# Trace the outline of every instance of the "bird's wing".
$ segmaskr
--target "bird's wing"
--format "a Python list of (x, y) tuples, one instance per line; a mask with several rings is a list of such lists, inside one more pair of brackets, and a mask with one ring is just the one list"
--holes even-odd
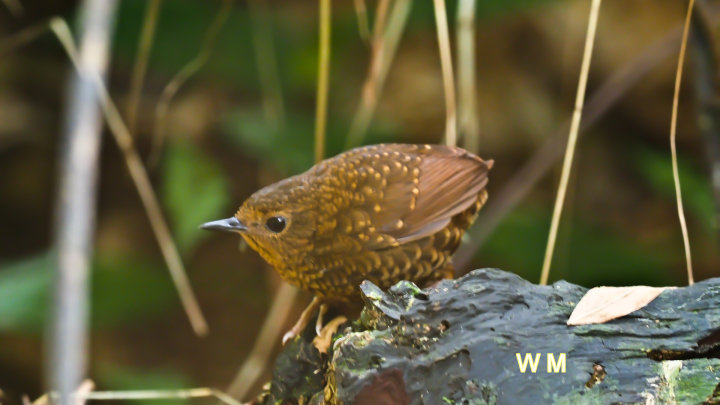
[(463, 149), (439, 145), (418, 145), (388, 144), (355, 149), (337, 157), (347, 165), (343, 173), (353, 193), (349, 207), (339, 213), (339, 223), (349, 229), (350, 224), (356, 224), (358, 220), (366, 222), (365, 227), (360, 227), (358, 235), (365, 239), (365, 247), (369, 249), (381, 249), (417, 240), (435, 233), (447, 226), (453, 216), (469, 208), (478, 199), (478, 193), (486, 187), (488, 171), (492, 165), (492, 161), (486, 162)]

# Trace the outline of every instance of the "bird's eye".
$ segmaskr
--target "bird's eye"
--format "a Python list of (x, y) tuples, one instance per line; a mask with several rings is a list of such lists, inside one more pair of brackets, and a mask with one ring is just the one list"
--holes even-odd
[(274, 216), (267, 219), (266, 224), (267, 229), (275, 233), (280, 233), (285, 229), (286, 225), (286, 219), (282, 216)]

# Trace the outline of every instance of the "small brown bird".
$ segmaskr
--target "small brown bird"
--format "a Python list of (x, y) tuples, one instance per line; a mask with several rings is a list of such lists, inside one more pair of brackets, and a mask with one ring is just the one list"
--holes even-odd
[(321, 162), (306, 172), (271, 185), (253, 194), (240, 208), (233, 218), (202, 224), (202, 229), (238, 232), (248, 244), (276, 269), (284, 280), (313, 294), (315, 298), (292, 330), (285, 335), (284, 342), (298, 334), (319, 308), (320, 314), (317, 326), (319, 334), (326, 302), (347, 301), (359, 295), (359, 287), (363, 280), (369, 280), (385, 290), (403, 279), (422, 285), (453, 276), (454, 272), (450, 259), (487, 197), (485, 188), (493, 161), (485, 161), (463, 149), (441, 145), (384, 144), (357, 148)]

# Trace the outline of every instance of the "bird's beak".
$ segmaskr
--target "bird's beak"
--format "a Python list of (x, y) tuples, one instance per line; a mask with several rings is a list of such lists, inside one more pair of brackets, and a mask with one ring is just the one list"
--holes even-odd
[(211, 230), (215, 230), (231, 232), (242, 232), (247, 231), (248, 228), (243, 224), (235, 217), (231, 217), (231, 218), (209, 222), (201, 225), (199, 229)]

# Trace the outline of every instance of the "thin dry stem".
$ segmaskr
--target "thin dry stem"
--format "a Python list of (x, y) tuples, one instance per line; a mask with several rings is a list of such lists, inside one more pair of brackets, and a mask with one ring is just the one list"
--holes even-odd
[(673, 174), (676, 194), (678, 213), (683, 237), (688, 278), (688, 284), (691, 285), (694, 283), (690, 245), (683, 205), (677, 158), (676, 139), (677, 120), (679, 100), (679, 95), (681, 84), (682, 74), (689, 30), (694, 2), (694, 0), (690, 0), (685, 22), (676, 76), (672, 112), (670, 138), (672, 158)]
[(368, 19), (367, 8), (365, 0), (354, 0), (354, 4), (357, 18), (358, 26), (359, 33), (361, 38), (366, 44), (370, 42), (371, 37)]
[(210, 388), (193, 388), (195, 389), (173, 390), (152, 390), (130, 391), (101, 391), (75, 394), (75, 398), (89, 400), (126, 400), (181, 399), (210, 397), (214, 397), (229, 405), (243, 405), (228, 395), (218, 390)]
[(24, 9), (20, 1), (18, 0), (2, 0), (2, 1), (8, 9), (12, 15), (16, 18), (20, 18), (24, 13)]
[(316, 112), (315, 129), (315, 161), (318, 162), (323, 159), (325, 151), (325, 144), (327, 120), (327, 111), (329, 82), (330, 60), (331, 34), (331, 0), (320, 0), (319, 15), (320, 24), (319, 35), (320, 48), (319, 54), (318, 78)]
[(388, 0), (379, 0), (376, 10), (375, 19), (373, 27), (373, 39), (374, 43), (381, 41), (382, 36), (386, 27), (386, 22), (390, 1)]
[[(281, 328), (290, 312), (293, 303), (299, 295), (299, 290), (284, 282), (275, 294), (270, 311), (266, 317), (260, 333), (250, 354), (241, 367), (226, 392), (239, 400), (245, 397), (267, 365), (272, 348), (281, 332)], [(320, 0), (320, 31), (319, 38), (320, 44), (316, 115), (315, 138), (315, 162), (323, 160), (325, 145), (325, 135), (329, 81), (330, 54), (331, 36), (331, 0)]]
[(137, 122), (137, 116), (142, 95), (143, 88), (147, 71), (149, 58), (153, 43), (162, 0), (149, 0), (147, 6), (143, 27), (140, 35), (140, 39), (136, 58), (131, 79), (131, 83), (126, 115), (128, 128), (132, 135), (135, 133)]
[(587, 82), (601, 2), (601, 0), (593, 0), (591, 6), (590, 14), (583, 58), (576, 99), (564, 161), (561, 176), (557, 197), (555, 203), (549, 237), (546, 249), (542, 272), (540, 282), (541, 285), (546, 285), (548, 280), (553, 253), (556, 241), (558, 228), (568, 184), (574, 153), (581, 121)]
[(3, 38), (0, 42), (0, 56), (15, 49), (33, 41), (46, 32), (49, 28), (49, 21), (44, 21), (30, 26), (6, 38)]
[(124, 155), (131, 176), (139, 193), (173, 280), (178, 291), (183, 305), (195, 332), (199, 336), (205, 336), (208, 332), (208, 327), (191, 287), (183, 264), (164, 217), (157, 198), (152, 187), (149, 177), (135, 148), (133, 139), (120, 114), (103, 83), (102, 79), (92, 72), (81, 71), (78, 64), (76, 47), (68, 25), (62, 18), (57, 17), (52, 19), (50, 25), (52, 30), (58, 38), (73, 64), (81, 75), (87, 75), (95, 84), (102, 110), (111, 132)]
[[(373, 44), (373, 50), (371, 58), (369, 71), (363, 86), (362, 97), (351, 123), (349, 132), (344, 148), (348, 149), (362, 144), (372, 119), (391, 64), (396, 53), (398, 45), (406, 24), (412, 4), (411, 0), (397, 0), (393, 5), (387, 25), (384, 29), (384, 34), (379, 40), (379, 44)], [(376, 53), (374, 49), (382, 50)], [(374, 29), (378, 29), (377, 24)]]
[(455, 87), (453, 73), (448, 24), (446, 11), (445, 0), (434, 0), (434, 4), (441, 63), (446, 107), (446, 124), (445, 141), (447, 145), (454, 146), (457, 144), (457, 117), (455, 93)]
[(371, 55), (369, 73), (363, 88), (363, 103), (376, 104), (378, 95), (378, 85), (382, 73), (385, 47), (385, 23), (389, 0), (380, 0), (376, 10), (375, 23), (373, 27), (373, 36), (371, 46)]
[[(557, 144), (564, 144), (570, 126), (571, 116), (567, 120), (553, 136), (547, 139), (544, 143), (494, 196), (483, 209), (484, 214), (478, 218), (477, 223), (468, 231), (471, 243), (462, 244), (452, 259), (461, 275), (466, 273), (474, 253), (486, 242), (502, 221), (546, 174), (551, 169), (554, 162), (563, 157), (558, 154)], [(680, 24), (655, 42), (623, 66), (599, 86), (597, 90), (587, 101), (579, 134), (581, 136), (602, 117), (636, 84), (649, 74), (658, 66), (672, 56), (677, 57), (684, 24)], [(712, 27), (718, 26), (715, 10), (710, 21)]]
[(476, 0), (460, 0), (458, 4), (457, 21), (458, 67), (458, 132), (463, 141), (463, 148), (478, 155), (480, 142), (480, 128), (477, 109), (475, 57), (475, 22)]
[(263, 108), (265, 120), (276, 128), (284, 125), (284, 101), (280, 81), (273, 37), (270, 11), (269, 6), (269, 0), (249, 0), (248, 2), (253, 29), (252, 34), (256, 57), (257, 66), (263, 98)]
[(253, 386), (268, 364), (274, 346), (284, 324), (292, 309), (292, 305), (299, 295), (300, 290), (286, 283), (282, 283), (275, 295), (273, 301), (250, 354), (237, 373), (226, 392), (233, 397), (242, 400)]
[(182, 68), (174, 78), (165, 87), (160, 97), (155, 110), (155, 128), (153, 136), (152, 150), (148, 161), (151, 166), (158, 162), (166, 134), (166, 130), (170, 105), (173, 98), (184, 84), (188, 80), (202, 68), (208, 61), (217, 39), (220, 32), (230, 14), (234, 0), (224, 0), (222, 7), (206, 33), (201, 50), (195, 58)]

